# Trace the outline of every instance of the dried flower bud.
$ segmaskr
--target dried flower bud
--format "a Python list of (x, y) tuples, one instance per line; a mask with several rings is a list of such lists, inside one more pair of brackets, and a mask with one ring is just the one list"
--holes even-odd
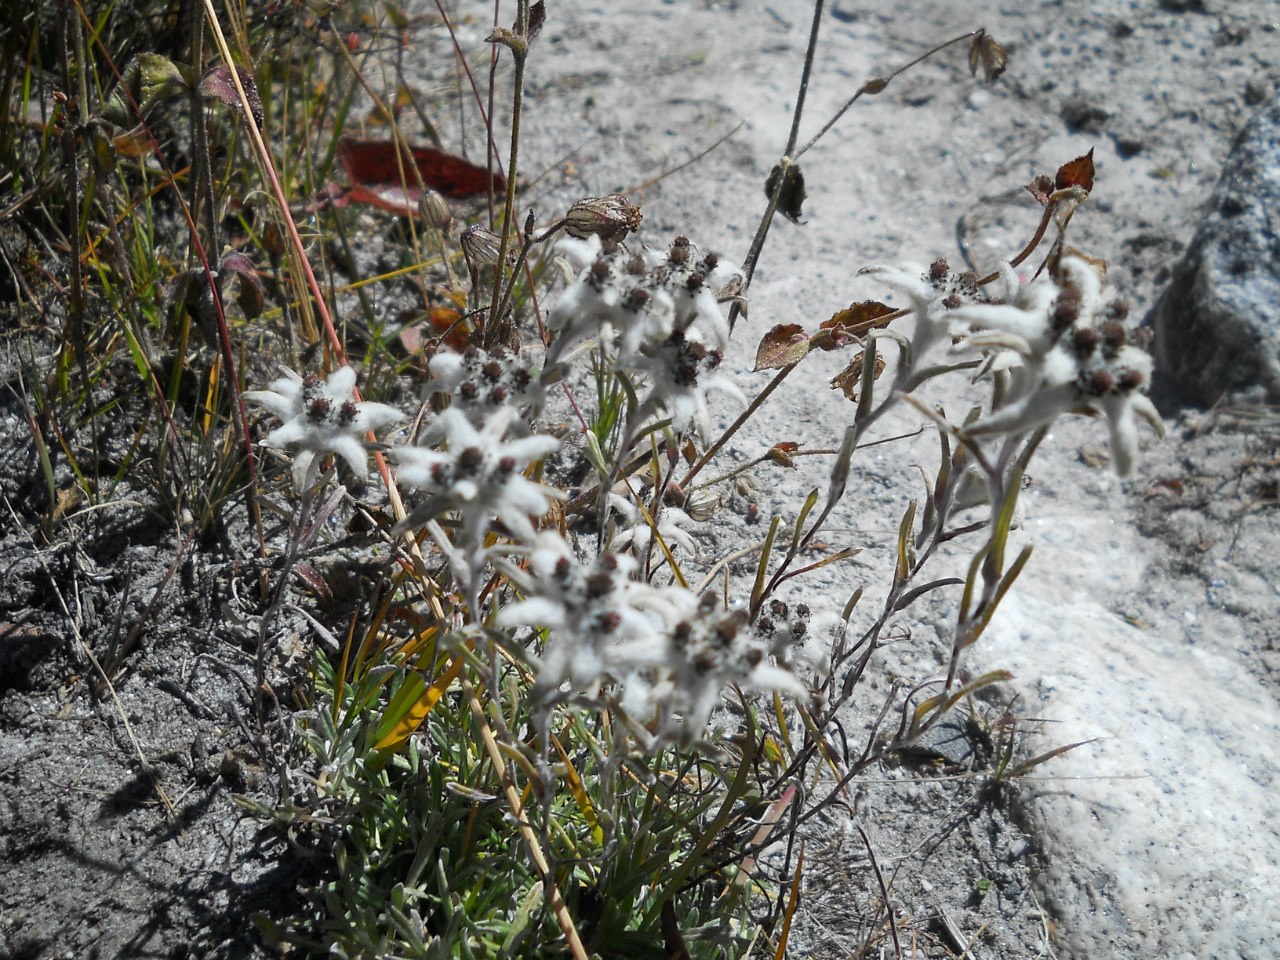
[(591, 235), (597, 235), (604, 239), (618, 241), (625, 239), (627, 234), (636, 230), (642, 221), (641, 211), (622, 194), (612, 194), (607, 196), (587, 198), (574, 203), (566, 216), (565, 229), (572, 236), (583, 239)]
[(1100, 342), (1100, 334), (1093, 327), (1075, 329), (1071, 337), (1072, 348), (1076, 355), (1082, 359), (1091, 355)]
[(1141, 389), (1144, 385), (1146, 381), (1145, 375), (1139, 370), (1128, 369), (1121, 372), (1117, 385), (1120, 390), (1126, 392)]
[(1107, 348), (1112, 351), (1117, 351), (1129, 341), (1127, 331), (1123, 324), (1117, 321), (1108, 321), (1102, 325), (1101, 333), (1106, 343)]
[(1108, 302), (1105, 312), (1106, 317), (1111, 320), (1122, 321), (1127, 318), (1130, 312), (1130, 304), (1127, 300), (1119, 299)]
[(979, 30), (975, 36), (969, 51), (969, 64), (972, 75), (976, 75), (981, 68), (985, 82), (992, 82), (1002, 74), (1006, 67), (1007, 55), (1003, 46), (983, 30)]
[(497, 264), (501, 248), (501, 238), (495, 233), (477, 225), (473, 225), (462, 232), (460, 239), (461, 247), (465, 258), (470, 268)]
[(443, 231), (449, 227), (453, 220), (452, 212), (446, 200), (438, 191), (429, 190), (424, 192), (419, 200), (419, 211), (424, 222), (434, 230)]
[(679, 507), (683, 507), (688, 499), (687, 495), (683, 489), (678, 483), (670, 482), (664, 487), (663, 494), (663, 503), (668, 506)]
[(1105, 369), (1096, 369), (1088, 373), (1085, 386), (1087, 392), (1097, 396), (1102, 396), (1112, 391), (1116, 385), (1116, 380), (1113, 374)]
[(685, 512), (696, 521), (703, 522), (710, 519), (721, 507), (722, 499), (719, 495), (709, 491), (703, 490), (694, 492), (687, 497), (684, 506)]

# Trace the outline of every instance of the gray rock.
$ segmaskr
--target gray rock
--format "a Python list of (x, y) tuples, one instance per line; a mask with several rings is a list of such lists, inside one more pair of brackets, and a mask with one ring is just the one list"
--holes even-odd
[(988, 759), (991, 751), (989, 741), (976, 723), (962, 716), (945, 716), (903, 749), (905, 755), (924, 760), (940, 760), (957, 767), (975, 769)]
[(1247, 123), (1234, 144), (1211, 198), (1210, 207), (1151, 317), (1154, 326), (1158, 385), (1184, 399), (1208, 405), (1227, 395), (1280, 401), (1280, 97), (1276, 97)]

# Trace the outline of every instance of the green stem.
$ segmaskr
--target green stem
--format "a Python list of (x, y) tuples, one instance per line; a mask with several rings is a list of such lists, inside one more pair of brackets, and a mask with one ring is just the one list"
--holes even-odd
[[(497, 342), (500, 318), (498, 313), (503, 285), (503, 271), (511, 239), (514, 211), (522, 103), (524, 69), (527, 56), (527, 45), (521, 48), (514, 44), (511, 47), (514, 65), (510, 151), (500, 244), (489, 314), (484, 331), (485, 347), (491, 349)], [(515, 33), (520, 41), (527, 44), (529, 16), (529, 0), (519, 0)]]

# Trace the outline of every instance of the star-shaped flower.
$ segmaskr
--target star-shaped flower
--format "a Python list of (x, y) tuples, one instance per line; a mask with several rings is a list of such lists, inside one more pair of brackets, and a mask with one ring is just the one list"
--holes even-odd
[(858, 274), (875, 277), (891, 287), (907, 295), (912, 302), (915, 324), (911, 340), (911, 363), (917, 367), (926, 353), (938, 342), (949, 341), (952, 325), (950, 312), (979, 298), (975, 275), (970, 272), (953, 275), (945, 260), (940, 258), (927, 268), (910, 263), (895, 267), (884, 265), (871, 265), (860, 270)]
[(625, 246), (593, 235), (585, 239), (567, 238), (558, 243), (558, 251), (578, 273), (578, 278), (566, 289), (548, 315), (548, 327), (558, 333), (548, 360), (553, 364), (575, 343), (592, 336), (614, 349), (614, 361), (622, 367), (647, 345), (662, 342), (677, 330), (723, 351), (728, 345), (729, 325), (719, 305), (719, 297), (742, 286), (743, 272), (714, 253), (701, 256), (696, 246), (684, 237), (677, 237), (665, 254), (646, 246), (636, 253)]
[[(638, 505), (632, 498), (609, 493), (609, 505), (622, 516), (623, 521), (613, 538), (610, 545), (614, 551), (628, 551), (639, 557), (646, 557), (653, 539), (653, 529)], [(672, 551), (680, 547), (688, 554), (694, 553), (696, 548), (692, 536), (683, 528), (694, 521), (684, 510), (663, 504), (657, 516), (657, 531)]]
[[(668, 664), (652, 688), (651, 698), (657, 710), (661, 729), (687, 742), (702, 737), (715, 706), (720, 705), (724, 688), (731, 683), (759, 691), (775, 691), (799, 698), (807, 696), (805, 685), (790, 671), (769, 661), (770, 648), (748, 621), (745, 611), (717, 609), (714, 595), (707, 594), (696, 602), (696, 612), (675, 623), (669, 634), (670, 654)], [(679, 591), (687, 595), (692, 593), (672, 586), (667, 592)]]
[[(431, 358), (428, 365), (432, 378), (424, 388), (424, 394), (441, 393), (450, 396), (451, 407), (461, 410), (473, 424), (479, 426), (499, 407), (508, 406), (519, 409), (530, 407), (537, 408), (542, 398), (542, 389), (522, 355), (511, 353), (499, 346), (491, 352), (473, 346), (464, 353), (440, 351)], [(522, 419), (516, 417), (511, 426), (527, 433)]]
[(510, 407), (498, 407), (479, 431), (461, 410), (451, 408), (442, 412), (423, 436), (428, 443), (436, 439), (447, 439), (448, 450), (437, 450), (419, 446), (393, 448), (392, 455), (401, 465), (396, 476), (401, 483), (430, 492), (430, 500), (412, 515), (409, 522), (421, 522), (449, 509), (460, 512), (465, 538), (473, 543), (480, 543), (494, 516), (516, 537), (531, 543), (537, 534), (529, 517), (547, 513), (553, 499), (562, 499), (566, 494), (523, 477), (522, 471), (529, 463), (546, 455), (560, 444), (555, 438), (541, 434), (510, 440), (504, 439), (516, 411)]
[(393, 407), (379, 403), (356, 401), (354, 395), (356, 374), (348, 365), (335, 370), (323, 381), (313, 374), (303, 377), (289, 368), (282, 368), (284, 375), (271, 383), (266, 391), (245, 391), (243, 396), (246, 401), (261, 405), (285, 422), (269, 434), (262, 444), (272, 448), (299, 447), (292, 465), (293, 480), (298, 490), (304, 487), (309, 468), (317, 455), (333, 452), (346, 461), (356, 475), (363, 476), (367, 470), (367, 455), (362, 440), (366, 433), (404, 419), (404, 414)]

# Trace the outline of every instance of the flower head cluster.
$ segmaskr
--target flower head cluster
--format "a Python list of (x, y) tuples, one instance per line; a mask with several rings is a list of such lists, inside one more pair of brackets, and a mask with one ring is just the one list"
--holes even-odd
[[(448, 351), (437, 352), (427, 364), (432, 377), (425, 387), (427, 393), (443, 393), (450, 397), (452, 409), (459, 410), (474, 426), (480, 426), (501, 407), (523, 408), (536, 407), (541, 397), (541, 389), (529, 366), (519, 355), (498, 347), (491, 351), (472, 346), (461, 354)], [(523, 426), (520, 420), (513, 420), (513, 426)]]
[(538, 625), (551, 631), (539, 668), (538, 688), (544, 695), (569, 681), (575, 689), (594, 695), (605, 677), (628, 667), (627, 657), (664, 630), (663, 606), (657, 590), (632, 578), (638, 564), (631, 556), (603, 553), (591, 563), (580, 562), (563, 539), (552, 532), (539, 535), (528, 561), (527, 599), (508, 605), (498, 614), (497, 626)]
[(722, 351), (728, 344), (729, 328), (716, 299), (723, 290), (740, 281), (742, 272), (712, 253), (701, 257), (696, 246), (684, 237), (677, 237), (665, 254), (646, 246), (635, 252), (623, 244), (593, 234), (585, 239), (565, 238), (556, 248), (578, 275), (577, 281), (565, 290), (548, 316), (548, 326), (568, 345), (592, 336), (616, 342), (617, 358), (622, 364), (635, 355), (644, 343), (665, 340), (675, 329)]
[(710, 391), (725, 392), (744, 402), (741, 394), (728, 378), (717, 371), (729, 340), (729, 325), (720, 307), (719, 297), (741, 285), (742, 272), (714, 254), (702, 255), (686, 237), (677, 237), (665, 254), (646, 247), (634, 252), (622, 244), (593, 235), (583, 239), (568, 238), (559, 242), (559, 251), (578, 272), (577, 280), (565, 290), (548, 317), (548, 326), (558, 335), (548, 359), (551, 365), (581, 340), (595, 338), (610, 351), (612, 362), (622, 370), (641, 370), (649, 375), (651, 388), (642, 405), (649, 410), (667, 410), (677, 431), (693, 426), (705, 433), (709, 426), (705, 395)]
[(368, 432), (405, 419), (398, 409), (380, 403), (356, 402), (354, 394), (356, 375), (348, 365), (335, 370), (324, 380), (313, 374), (303, 377), (288, 369), (264, 391), (245, 391), (244, 400), (262, 405), (284, 422), (262, 442), (272, 448), (299, 447), (291, 466), (295, 487), (304, 488), (309, 468), (317, 455), (332, 452), (344, 459), (356, 475), (362, 476), (367, 470), (367, 455), (361, 439)]
[[(719, 610), (714, 595), (706, 594), (697, 603), (696, 609), (674, 623), (669, 636), (669, 656), (666, 664), (653, 671), (646, 699), (657, 709), (660, 729), (679, 729), (686, 740), (700, 737), (727, 684), (736, 683), (758, 690), (782, 692), (797, 697), (806, 696), (806, 688), (792, 672), (770, 662), (771, 646), (749, 622), (744, 610)], [(632, 677), (628, 695), (635, 700), (640, 677)], [(677, 715), (683, 719), (683, 725), (676, 724)]]
[(529, 560), (529, 598), (506, 607), (498, 615), (497, 626), (534, 625), (548, 629), (549, 635), (541, 658), (535, 695), (544, 699), (562, 690), (566, 682), (572, 690), (594, 697), (605, 683), (616, 684), (623, 709), (636, 720), (657, 722), (658, 733), (690, 740), (701, 736), (726, 684), (737, 682), (759, 690), (777, 690), (802, 697), (807, 691), (793, 673), (770, 662), (771, 645), (748, 623), (744, 612), (718, 610), (713, 596), (700, 599), (690, 590), (675, 586), (660, 588), (634, 579), (636, 561), (624, 555), (604, 554), (591, 563), (579, 562), (559, 537), (544, 534)]
[(917, 323), (913, 341), (913, 364), (937, 342), (953, 343), (954, 352), (980, 351), (988, 357), (984, 370), (1001, 374), (1007, 383), (998, 408), (966, 430), (973, 437), (1012, 435), (1046, 425), (1067, 411), (1106, 415), (1110, 431), (1112, 458), (1118, 476), (1131, 476), (1137, 448), (1136, 418), (1141, 417), (1162, 435), (1164, 426), (1146, 394), (1150, 379), (1152, 362), (1125, 325), (1128, 306), (1105, 287), (1098, 266), (1079, 256), (1063, 256), (1052, 276), (1043, 276), (1023, 286), (1008, 265), (1001, 269), (1002, 296), (984, 300), (970, 273), (953, 276), (941, 259), (922, 272), (919, 267), (872, 267), (864, 270), (912, 296)]
[(1079, 256), (1064, 256), (1059, 263), (1053, 279), (1045, 277), (1029, 285), (1013, 303), (966, 306), (954, 311), (952, 321), (965, 324), (972, 334), (960, 344), (1013, 354), (1017, 362), (1005, 365), (1010, 371), (1010, 387), (1000, 408), (967, 429), (975, 437), (1012, 434), (1041, 427), (1067, 411), (1107, 416), (1113, 465), (1121, 479), (1132, 475), (1138, 446), (1136, 420), (1140, 417), (1161, 435), (1164, 425), (1147, 395), (1153, 361), (1125, 324), (1129, 305), (1104, 286), (1099, 267)]
[(426, 519), (450, 509), (459, 512), (464, 541), (473, 545), (480, 543), (495, 517), (516, 537), (530, 542), (536, 535), (530, 517), (545, 513), (562, 492), (527, 479), (522, 472), (527, 465), (557, 448), (558, 440), (542, 434), (506, 440), (507, 431), (516, 411), (505, 405), (495, 411), (478, 431), (463, 411), (452, 408), (445, 411), (430, 425), (423, 438), (426, 443), (447, 440), (447, 449), (439, 450), (423, 446), (396, 447), (391, 454), (401, 464), (396, 477), (402, 484), (426, 491), (430, 495), (426, 504), (412, 518)]
[(942, 342), (949, 343), (953, 332), (952, 312), (967, 304), (986, 302), (972, 270), (954, 274), (944, 258), (939, 258), (926, 268), (916, 264), (906, 264), (896, 267), (876, 265), (863, 268), (859, 274), (875, 277), (908, 296), (912, 302), (915, 325), (911, 342), (913, 363), (918, 363), (935, 344)]

